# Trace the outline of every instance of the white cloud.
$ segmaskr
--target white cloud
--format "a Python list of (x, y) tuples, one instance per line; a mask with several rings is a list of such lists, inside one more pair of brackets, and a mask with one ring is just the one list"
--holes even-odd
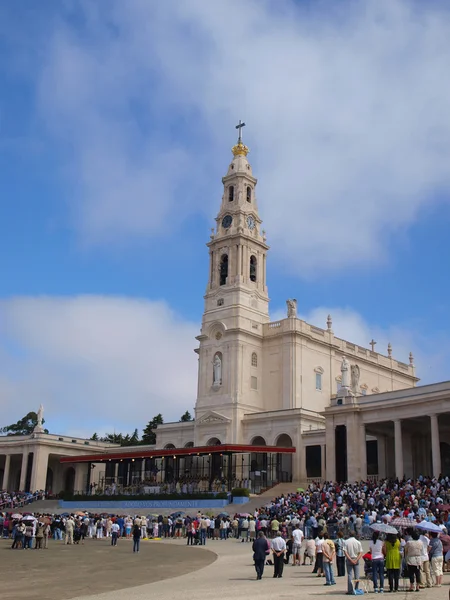
[[(212, 217), (220, 204), (220, 174), (224, 173), (235, 120), (242, 116), (246, 121), (256, 174), (260, 176), (259, 195), (261, 211), (276, 257), (286, 260), (286, 268), (301, 274), (389, 260), (389, 239), (418, 219), (421, 209), (436, 202), (436, 193), (450, 190), (449, 45), (450, 13), (444, 5), (419, 5), (401, 0), (315, 4), (311, 10), (293, 2), (280, 3), (233, 0), (193, 0), (188, 3), (134, 1), (84, 4), (84, 20), (68, 19), (50, 37), (45, 65), (40, 67), (40, 108), (51, 129), (71, 146), (76, 220), (84, 237), (93, 243), (166, 233), (167, 218), (180, 222), (193, 211), (203, 211)], [(74, 23), (85, 23), (81, 32), (75, 29)]]
[(161, 412), (167, 421), (176, 420), (187, 410), (192, 410), (196, 396), (197, 359), (194, 351), (198, 326), (182, 320), (163, 302), (92, 296), (81, 296), (73, 298), (16, 298), (0, 302), (5, 325), (0, 334), (0, 391), (3, 419), (11, 423), (43, 403), (49, 429), (53, 423), (65, 422), (65, 429), (73, 433), (88, 430), (90, 426), (96, 430), (130, 432), (136, 427), (142, 429), (154, 415)]

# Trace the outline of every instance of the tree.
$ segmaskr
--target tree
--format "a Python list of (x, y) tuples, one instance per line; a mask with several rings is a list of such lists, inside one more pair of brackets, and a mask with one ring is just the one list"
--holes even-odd
[(193, 420), (191, 415), (189, 411), (187, 411), (181, 416), (180, 421), (181, 422), (189, 422)]
[[(3, 427), (0, 431), (1, 433), (5, 433), (9, 436), (30, 435), (34, 429), (37, 425), (38, 421), (37, 412), (30, 412), (16, 423)], [(48, 434), (49, 433), (48, 429), (44, 429), (44, 432)], [(45, 424), (45, 419), (41, 422)]]
[(99, 437), (97, 433), (96, 432), (91, 436), (90, 440), (95, 441), (99, 441)]
[(163, 424), (163, 417), (161, 413), (157, 414), (147, 425), (144, 429), (141, 444), (150, 445), (154, 445), (156, 442), (156, 435), (155, 431), (159, 425)]

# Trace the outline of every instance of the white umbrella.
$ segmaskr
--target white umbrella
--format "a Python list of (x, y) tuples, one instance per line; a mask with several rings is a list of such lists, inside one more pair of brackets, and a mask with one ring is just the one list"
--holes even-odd
[(18, 513), (14, 514), (10, 517), (14, 520), (18, 519), (22, 519), (23, 517), (23, 515)]
[(433, 532), (442, 533), (442, 529), (438, 526), (431, 522), (425, 521), (421, 521), (423, 522), (418, 523), (416, 527), (418, 529), (425, 531)]
[(375, 531), (382, 533), (389, 534), (397, 534), (397, 530), (393, 527), (387, 524), (383, 523), (375, 523), (371, 525), (370, 524), (370, 528)]

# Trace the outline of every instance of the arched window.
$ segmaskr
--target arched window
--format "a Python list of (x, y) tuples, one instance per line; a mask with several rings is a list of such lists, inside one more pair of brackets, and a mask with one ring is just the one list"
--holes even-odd
[(257, 280), (257, 260), (256, 258), (253, 254), (250, 258), (250, 280), (254, 282), (258, 281)]
[(247, 186), (246, 190), (246, 194), (247, 202), (251, 202), (252, 192), (251, 187), (249, 186)]
[(322, 389), (322, 375), (323, 374), (316, 372), (315, 376), (316, 384), (316, 390), (321, 391)]
[(228, 189), (228, 198), (231, 203), (234, 199), (234, 187), (232, 184)]
[(226, 284), (228, 275), (228, 256), (229, 255), (225, 254), (221, 256), (220, 267), (220, 284), (221, 286)]
[(254, 352), (253, 351), (251, 358), (251, 364), (253, 367), (257, 367), (258, 365), (258, 361), (257, 354)]

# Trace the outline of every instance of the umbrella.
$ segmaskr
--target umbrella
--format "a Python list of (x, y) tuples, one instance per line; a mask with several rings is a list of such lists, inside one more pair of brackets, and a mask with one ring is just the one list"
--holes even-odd
[(18, 513), (11, 515), (11, 519), (15, 520), (16, 519), (22, 519), (23, 515)]
[(77, 516), (85, 516), (86, 513), (82, 511), (76, 511), (75, 514)]
[(230, 515), (226, 512), (222, 512), (218, 514), (218, 517), (226, 517)]
[(248, 513), (239, 513), (239, 516), (243, 517), (247, 517), (252, 516)]
[(303, 492), (305, 491), (304, 488), (300, 487), (298, 489), (297, 487), (297, 492)]
[(382, 533), (389, 534), (397, 534), (397, 530), (394, 527), (384, 523), (375, 523), (371, 525), (370, 524), (370, 528), (375, 531)]
[(416, 526), (416, 523), (410, 519), (405, 517), (398, 517), (396, 518), (391, 520), (390, 524), (398, 528), (411, 528)]
[(423, 521), (422, 522), (417, 524), (416, 527), (421, 530), (426, 531), (433, 532), (442, 533), (442, 529), (438, 526), (431, 522)]

